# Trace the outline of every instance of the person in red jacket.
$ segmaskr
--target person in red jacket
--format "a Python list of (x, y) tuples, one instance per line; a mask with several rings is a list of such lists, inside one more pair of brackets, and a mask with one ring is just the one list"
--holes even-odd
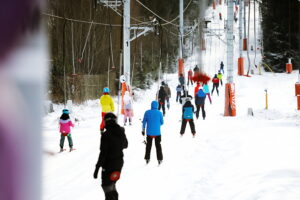
[(218, 89), (219, 85), (219, 81), (220, 81), (218, 77), (217, 78), (217, 74), (215, 74), (213, 79), (212, 80), (213, 84), (213, 88), (211, 92), (211, 94), (212, 96), (215, 88), (219, 97), (219, 90)]

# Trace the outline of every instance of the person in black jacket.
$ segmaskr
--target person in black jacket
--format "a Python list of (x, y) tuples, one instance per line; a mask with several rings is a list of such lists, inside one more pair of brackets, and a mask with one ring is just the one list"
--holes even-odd
[(159, 105), (158, 109), (159, 111), (162, 107), (163, 115), (164, 117), (165, 115), (165, 102), (167, 97), (167, 93), (165, 91), (164, 86), (160, 86), (160, 88), (158, 94), (158, 99)]
[(117, 117), (112, 113), (106, 113), (104, 117), (104, 121), (106, 130), (101, 137), (100, 152), (99, 156), (94, 173), (94, 178), (97, 179), (100, 167), (102, 167), (102, 187), (105, 194), (105, 200), (118, 200), (118, 193), (115, 184), (119, 180), (124, 161), (123, 160), (123, 149), (128, 148), (128, 142), (125, 133), (125, 129), (117, 124)]

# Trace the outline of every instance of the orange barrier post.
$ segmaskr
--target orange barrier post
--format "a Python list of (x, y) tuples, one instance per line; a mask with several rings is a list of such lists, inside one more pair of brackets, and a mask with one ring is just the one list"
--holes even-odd
[(298, 82), (296, 82), (295, 85), (295, 96), (296, 96), (300, 95), (300, 83)]
[(286, 63), (286, 72), (288, 73), (292, 73), (292, 69), (293, 69), (291, 61), (291, 58), (288, 58), (288, 63)]
[(243, 76), (244, 74), (244, 58), (243, 57), (239, 57), (238, 60), (238, 75)]
[(178, 59), (178, 75), (183, 74), (184, 76), (184, 60), (182, 59)]
[(297, 95), (297, 110), (300, 110), (300, 95)]
[(226, 83), (225, 86), (225, 109), (224, 116), (236, 116), (236, 110), (235, 93), (235, 87), (234, 83)]
[(247, 38), (244, 38), (243, 41), (243, 50), (246, 51), (247, 51), (248, 47), (247, 46)]
[(216, 3), (217, 2), (213, 1), (213, 7), (214, 11), (216, 8)]

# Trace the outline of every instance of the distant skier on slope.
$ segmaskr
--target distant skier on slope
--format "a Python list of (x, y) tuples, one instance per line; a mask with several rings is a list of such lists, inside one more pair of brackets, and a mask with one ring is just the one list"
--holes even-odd
[(178, 84), (178, 86), (176, 88), (176, 102), (178, 102), (179, 101), (181, 96), (182, 88), (180, 84)]
[(163, 81), (162, 82), (162, 86), (164, 86), (164, 89), (167, 95), (166, 97), (167, 107), (169, 109), (170, 109), (170, 105), (171, 91), (168, 85), (168, 84)]
[(204, 109), (205, 103), (206, 94), (204, 92), (202, 86), (198, 91), (195, 97), (196, 107), (197, 108), (196, 112), (196, 116), (197, 120), (199, 117), (200, 107), (202, 111), (202, 117), (204, 121), (206, 117), (205, 107)]
[(93, 176), (96, 180), (98, 177), (98, 173), (101, 166), (102, 168), (102, 174), (101, 172), (102, 179), (102, 183), (101, 185), (105, 195), (105, 200), (118, 200), (118, 193), (116, 189), (116, 183), (119, 179), (124, 162), (123, 157), (123, 149), (128, 148), (128, 142), (125, 133), (125, 129), (117, 124), (117, 117), (112, 113), (105, 113), (104, 120), (106, 131), (101, 135), (100, 152), (99, 157), (97, 162)]
[(219, 69), (217, 76), (220, 81), (222, 87), (223, 83), (222, 81), (223, 75)]
[(126, 126), (127, 120), (128, 118), (129, 124), (130, 126), (132, 122), (132, 99), (129, 93), (129, 91), (126, 91), (124, 95), (124, 99), (123, 97), (124, 103), (124, 126)]
[(164, 86), (160, 86), (160, 88), (158, 92), (158, 99), (159, 105), (158, 109), (159, 111), (162, 107), (163, 114), (165, 117), (165, 106), (167, 95), (167, 93), (165, 91)]
[(217, 74), (215, 74), (213, 80), (212, 78), (213, 88), (211, 92), (211, 94), (212, 96), (215, 88), (219, 97), (219, 90), (218, 89), (219, 85), (219, 81), (220, 81), (217, 76)]
[(69, 110), (67, 109), (63, 109), (62, 114), (60, 118), (59, 124), (60, 126), (60, 131), (61, 135), (60, 142), (60, 152), (62, 152), (65, 150), (63, 149), (64, 145), (65, 137), (67, 136), (68, 141), (70, 149), (70, 153), (73, 149), (73, 141), (71, 135), (71, 131), (70, 127), (74, 127), (74, 125), (70, 119), (69, 112)]
[(142, 133), (143, 137), (145, 134), (145, 130), (146, 128), (147, 139), (145, 157), (146, 163), (148, 164), (150, 160), (150, 156), (151, 152), (153, 138), (155, 140), (156, 152), (158, 163), (159, 164), (161, 164), (163, 157), (161, 143), (161, 128), (160, 130), (161, 124), (162, 126), (164, 122), (162, 114), (158, 109), (158, 102), (156, 101), (152, 101), (151, 105), (151, 109), (146, 111), (144, 114), (144, 117), (142, 123)]
[(205, 84), (204, 82), (202, 88), (203, 86), (203, 90), (207, 97), (209, 98), (210, 104), (212, 104), (212, 100), (210, 94), (210, 90), (208, 85), (205, 81)]
[(100, 103), (102, 110), (102, 121), (100, 125), (100, 130), (102, 134), (104, 131), (105, 126), (104, 123), (104, 119), (103, 121), (104, 115), (108, 112), (114, 112), (114, 104), (113, 100), (109, 94), (110, 91), (109, 88), (105, 87), (104, 89), (103, 87), (103, 94), (100, 98)]
[(196, 133), (195, 129), (195, 125), (193, 119), (194, 107), (191, 102), (191, 99), (188, 97), (186, 100), (185, 104), (183, 105), (182, 112), (182, 120), (180, 133), (182, 137), (185, 132), (185, 130), (187, 122), (189, 122), (191, 131), (194, 137)]

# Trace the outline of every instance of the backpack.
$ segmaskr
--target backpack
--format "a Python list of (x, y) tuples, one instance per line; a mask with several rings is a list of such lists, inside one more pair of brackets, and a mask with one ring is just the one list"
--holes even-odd
[(193, 110), (192, 109), (194, 108), (190, 107), (184, 107), (183, 110), (184, 108), (183, 117), (185, 119), (193, 119)]
[(200, 97), (206, 97), (206, 95), (202, 89), (199, 89), (197, 93), (197, 96)]

